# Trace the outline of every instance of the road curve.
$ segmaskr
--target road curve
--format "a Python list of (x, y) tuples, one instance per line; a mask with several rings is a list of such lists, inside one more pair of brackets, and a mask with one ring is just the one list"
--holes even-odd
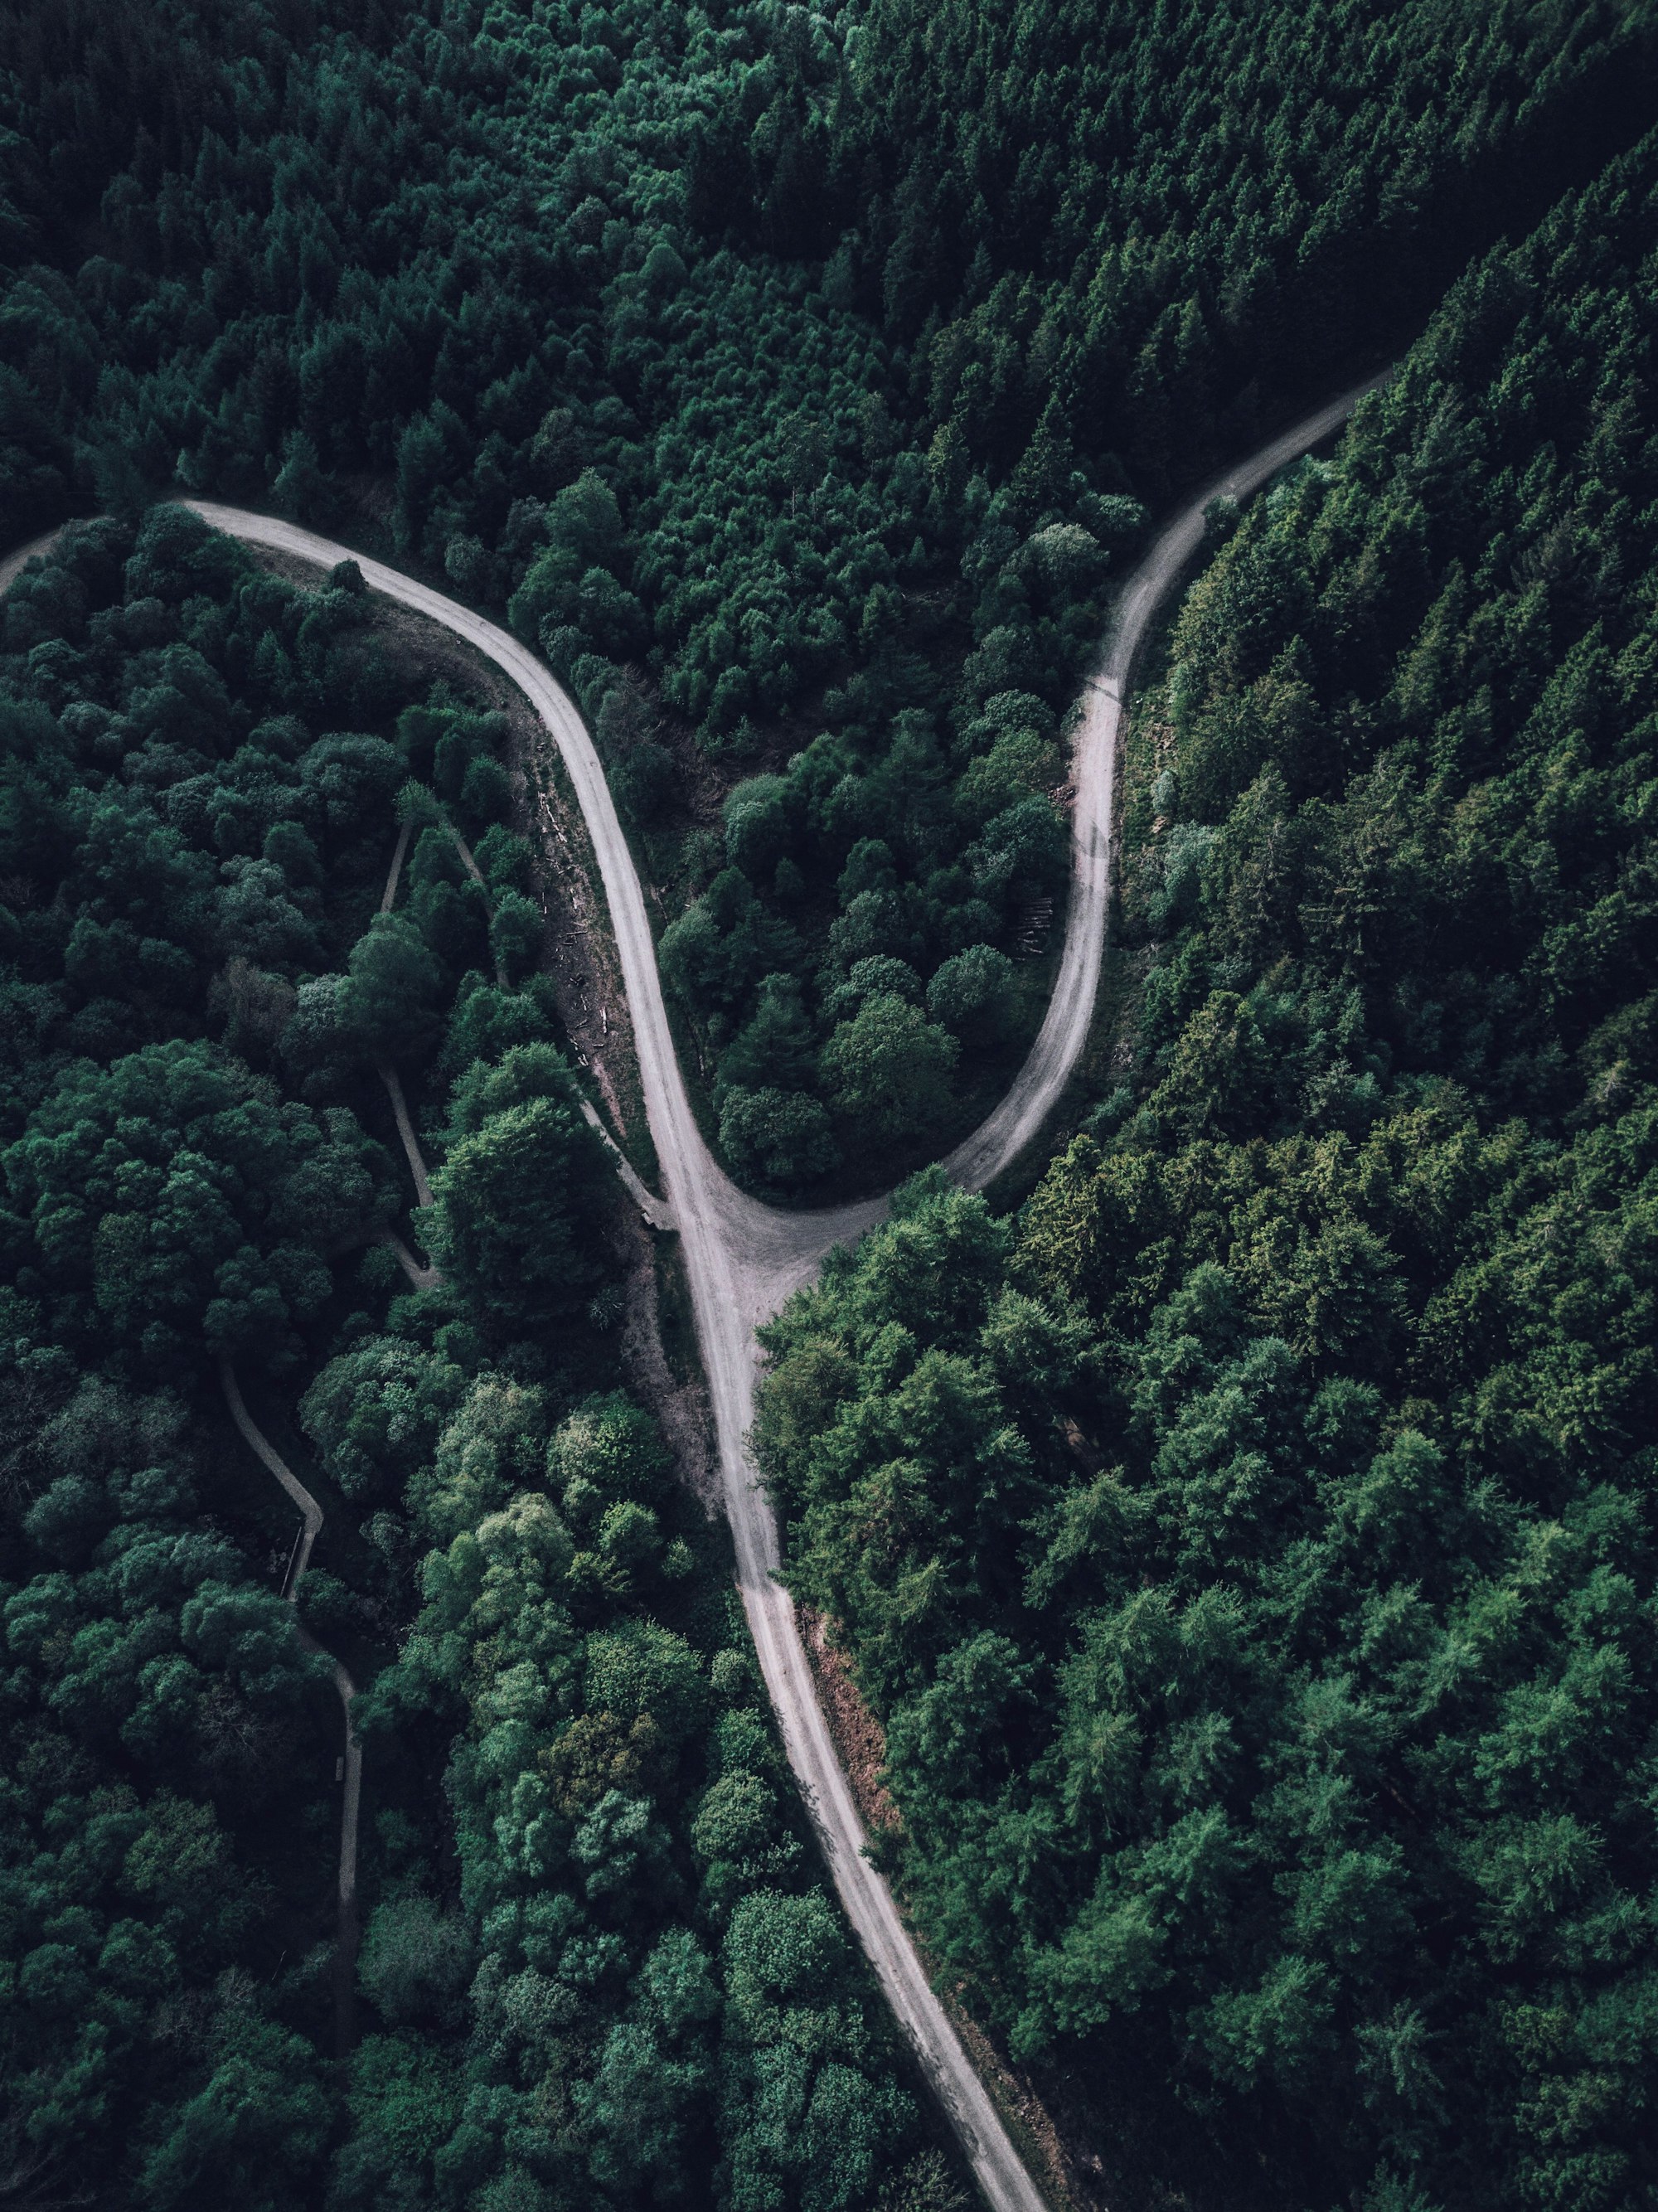
[[(699, 1131), (676, 1059), (641, 889), (598, 756), (576, 708), (542, 663), (505, 630), (430, 587), (293, 524), (206, 501), (188, 503), (225, 533), (325, 567), (354, 558), (370, 588), (442, 624), (496, 664), (529, 699), (558, 745), (589, 831), (606, 896), (633, 1023), (648, 1121), (683, 1248), (718, 1436), (721, 1487), (734, 1541), (738, 1587), (787, 1754), (816, 1826), (836, 1889), (903, 2030), (955, 2127), (993, 2212), (1042, 2212), (1043, 2202), (929, 1982), (884, 1881), (861, 1852), (865, 1832), (818, 1704), (791, 1598), (774, 1577), (780, 1560), (776, 1520), (745, 1459), (758, 1370), (754, 1328), (815, 1273), (824, 1255), (884, 1218), (884, 1198), (820, 1212), (784, 1213), (739, 1192), (714, 1162)], [(1129, 673), (1156, 607), (1202, 542), (1204, 509), (1216, 496), (1242, 497), (1339, 428), (1370, 383), (1335, 399), (1208, 486), (1164, 528), (1119, 596), (1103, 663), (1088, 685), (1074, 757), (1073, 880), (1060, 964), (1049, 1013), (1008, 1097), (944, 1163), (963, 1186), (981, 1189), (1012, 1161), (1055, 1106), (1085, 1042), (1102, 963), (1108, 889), (1115, 762)]]
[(955, 1180), (969, 1189), (982, 1189), (1017, 1158), (1056, 1106), (1086, 1042), (1103, 958), (1114, 817), (1114, 779), (1122, 713), (1133, 663), (1160, 601), (1178, 580), (1202, 543), (1205, 510), (1216, 499), (1240, 500), (1340, 427), (1362, 398), (1386, 380), (1378, 376), (1347, 392), (1212, 482), (1167, 525), (1117, 597), (1102, 665), (1085, 686), (1073, 755), (1072, 877), (1061, 961), (1042, 1026), (1011, 1090), (981, 1125), (944, 1163)]
[(62, 526), (58, 526), (0, 558), (0, 596), (4, 593), (31, 560), (47, 552), (60, 533)]

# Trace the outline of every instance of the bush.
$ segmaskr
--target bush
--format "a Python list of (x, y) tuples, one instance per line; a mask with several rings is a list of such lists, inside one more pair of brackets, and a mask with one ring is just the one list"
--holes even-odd
[(489, 927), (489, 941), (492, 953), (510, 983), (516, 983), (535, 966), (541, 948), (542, 924), (539, 911), (528, 897), (509, 890), (498, 895)]
[(430, 1243), (440, 1264), (481, 1308), (528, 1326), (583, 1310), (606, 1266), (597, 1233), (610, 1183), (603, 1151), (571, 1098), (540, 1097), (490, 1115), (452, 1146), (446, 1164), (432, 1178), (436, 1208)]
[(960, 1050), (955, 1037), (896, 995), (885, 994), (870, 1000), (856, 1016), (838, 1026), (822, 1054), (823, 1078), (830, 1104), (837, 1115), (855, 1126), (865, 1145), (905, 1141), (924, 1131), (948, 1109), (951, 1078)]
[(370, 1918), (358, 1963), (359, 1986), (389, 2026), (450, 2028), (459, 2021), (477, 1959), (466, 1923), (459, 1915), (444, 1913), (432, 1899), (418, 1894), (380, 1905)]
[(822, 1179), (839, 1164), (839, 1152), (830, 1132), (829, 1115), (821, 1101), (809, 1095), (769, 1088), (752, 1090), (733, 1087), (726, 1091), (720, 1121), (720, 1143), (735, 1172), (744, 1180), (795, 1188)]
[(929, 1014), (963, 1041), (991, 1045), (1001, 1042), (1009, 1032), (1014, 1009), (1014, 966), (1005, 953), (981, 943), (969, 947), (944, 962), (927, 983), (926, 1001)]

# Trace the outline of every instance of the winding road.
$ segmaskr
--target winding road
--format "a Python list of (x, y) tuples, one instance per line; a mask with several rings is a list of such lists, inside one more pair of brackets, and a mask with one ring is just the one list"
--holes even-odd
[[(1045, 2212), (1042, 2198), (931, 1984), (885, 1881), (863, 1853), (865, 1831), (817, 1698), (791, 1596), (775, 1577), (781, 1557), (775, 1516), (745, 1456), (759, 1368), (755, 1329), (815, 1273), (829, 1249), (852, 1241), (886, 1215), (886, 1198), (817, 1212), (782, 1212), (740, 1192), (715, 1163), (699, 1130), (675, 1053), (640, 880), (596, 751), (577, 708), (544, 665), (509, 633), (428, 586), (295, 525), (207, 501), (190, 501), (196, 513), (226, 534), (326, 567), (355, 558), (369, 587), (441, 624), (492, 660), (523, 692), (557, 744), (587, 827), (605, 892), (634, 1027), (648, 1121), (682, 1244), (716, 1427), (722, 1495), (734, 1539), (738, 1583), (779, 1728), (841, 1899), (924, 2072), (951, 2121), (992, 2212)], [(1116, 599), (1102, 663), (1086, 687), (1073, 755), (1072, 878), (1062, 955), (1048, 1011), (1023, 1069), (999, 1107), (944, 1163), (963, 1188), (982, 1189), (1018, 1156), (1056, 1106), (1086, 1042), (1103, 958), (1120, 732), (1133, 663), (1157, 608), (1202, 544), (1205, 508), (1217, 497), (1241, 499), (1339, 428), (1376, 379), (1328, 404), (1210, 484), (1163, 529)]]
[[(884, 1218), (885, 1198), (822, 1212), (784, 1212), (741, 1193), (720, 1170), (701, 1138), (676, 1058), (640, 882), (597, 755), (577, 708), (543, 664), (506, 631), (425, 585), (293, 524), (207, 501), (188, 503), (226, 534), (325, 567), (355, 559), (370, 588), (440, 623), (499, 665), (535, 708), (560, 749), (598, 858), (633, 1021), (647, 1115), (672, 1218), (680, 1233), (716, 1427), (723, 1497), (734, 1539), (738, 1586), (786, 1749), (814, 1821), (840, 1898), (926, 2074), (949, 2115), (993, 2212), (1043, 2212), (1043, 2201), (929, 1981), (884, 1879), (862, 1853), (865, 1832), (818, 1703), (791, 1598), (775, 1577), (780, 1558), (776, 1518), (744, 1455), (759, 1366), (754, 1330), (815, 1274), (825, 1254)], [(1103, 956), (1112, 854), (1115, 768), (1128, 677), (1155, 611), (1202, 543), (1205, 507), (1216, 497), (1242, 498), (1338, 428), (1376, 379), (1321, 408), (1206, 487), (1164, 527), (1117, 598), (1102, 662), (1085, 689), (1074, 750), (1073, 874), (1062, 954), (1048, 1011), (1023, 1069), (999, 1107), (943, 1164), (965, 1188), (983, 1189), (1036, 1137), (1060, 1097), (1087, 1040)]]

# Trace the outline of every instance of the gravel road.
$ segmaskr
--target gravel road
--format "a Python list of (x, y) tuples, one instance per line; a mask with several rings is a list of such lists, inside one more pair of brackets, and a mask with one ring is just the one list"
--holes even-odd
[[(683, 1247), (718, 1435), (722, 1493), (734, 1537), (738, 1585), (782, 1736), (842, 1903), (930, 2081), (951, 2118), (993, 2212), (1042, 2212), (1043, 2202), (930, 1984), (884, 1881), (861, 1853), (864, 1829), (820, 1709), (790, 1597), (774, 1577), (780, 1559), (777, 1522), (744, 1455), (758, 1371), (754, 1329), (816, 1272), (824, 1255), (884, 1218), (884, 1199), (818, 1212), (782, 1212), (738, 1192), (715, 1163), (700, 1133), (676, 1059), (640, 883), (596, 752), (577, 709), (543, 664), (506, 631), (427, 586), (288, 523), (197, 500), (188, 504), (225, 533), (324, 566), (355, 558), (370, 588), (444, 625), (495, 663), (522, 690), (556, 741), (586, 820), (604, 887), (632, 1018), (650, 1127)], [(1112, 846), (1114, 787), (1122, 711), (1133, 659), (1157, 605), (1200, 546), (1205, 507), (1217, 496), (1242, 497), (1339, 426), (1370, 384), (1335, 399), (1206, 488), (1164, 528), (1119, 596), (1102, 665), (1090, 683), (1074, 758), (1073, 876), (1063, 951), (1053, 1000), (1026, 1063), (1004, 1101), (945, 1163), (965, 1187), (981, 1188), (1014, 1160), (1056, 1105), (1085, 1042), (1102, 959)]]
[(53, 529), (30, 541), (0, 559), (0, 595), (3, 594), (30, 560), (46, 552), (59, 534), (58, 529)]

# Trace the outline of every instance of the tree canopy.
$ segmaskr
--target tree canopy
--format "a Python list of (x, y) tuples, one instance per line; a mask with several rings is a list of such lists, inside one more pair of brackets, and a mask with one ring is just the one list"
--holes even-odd
[(1138, 711), (1126, 767), (1121, 988), (1108, 1088), (1011, 1218), (926, 1177), (771, 1328), (756, 1449), (787, 1520), (791, 1583), (831, 1616), (886, 1731), (886, 1780), (904, 1825), (896, 1861), (929, 1946), (1041, 2081), (1090, 2083), (1081, 2130), (1135, 2191), (1177, 2184), (1201, 2201), (1250, 2202), (1259, 2159), (1275, 2203), (1637, 2205), (1650, 2186), (1650, 1829), (1643, 1794), (1650, 1731), (1653, 1222), (1658, 1182), (1646, 805), (1652, 750), (1649, 346), (1655, 150), (1650, 143), (1461, 282), (1388, 389), (1365, 403), (1333, 459), (1302, 464), (1241, 516), (1223, 515)]
[[(129, 0), (92, 18), (0, 27), (7, 106), (0, 220), (0, 479), (20, 529), (99, 506), (129, 513), (174, 488), (280, 508), (362, 540), (512, 622), (577, 692), (668, 909), (667, 969), (711, 1083), (772, 973), (794, 975), (818, 1049), (841, 1019), (830, 1003), (858, 959), (885, 954), (930, 975), (975, 944), (1029, 958), (1064, 880), (1063, 757), (1053, 743), (1145, 512), (1308, 400), (1398, 349), (1472, 253), (1531, 222), (1647, 127), (1657, 58), (1638, 9), (1462, 9), (1344, 0), (1316, 9), (1053, 4), (790, 9), (727, 0), (689, 15), (649, 1), (387, 13), (375, 0), (322, 0), (302, 37), (270, 1)], [(891, 1131), (841, 1115), (829, 1142), (813, 1078), (755, 1085), (717, 1126), (738, 1174), (795, 1192), (885, 1170)], [(374, 684), (361, 647), (363, 597), (343, 575), (327, 607), (257, 650), (284, 713), (316, 682)], [(508, 804), (501, 762), (440, 746), (436, 787), (483, 827)], [(245, 957), (303, 928), (257, 866), (246, 877)], [(422, 890), (462, 967), (485, 964), (471, 892), (454, 881)], [(144, 713), (181, 729), (216, 710), (175, 654)], [(177, 608), (198, 586), (188, 525), (175, 516), (153, 596)], [(1037, 994), (1017, 993), (975, 1048), (1014, 1066)], [(322, 775), (329, 809), (380, 769), (353, 738)], [(492, 949), (515, 981), (531, 957), (527, 918), (507, 902)], [(848, 883), (848, 856), (872, 839), (890, 865)], [(705, 817), (710, 791), (725, 799), (724, 866)], [(946, 1112), (957, 1134), (978, 1095), (963, 1082)]]
[[(619, 1327), (641, 1258), (609, 1158), (585, 1118), (554, 981), (538, 970), (544, 882), (517, 806), (504, 718), (447, 684), (403, 676), (348, 574), (304, 589), (266, 574), (183, 508), (72, 526), (6, 600), (0, 674), (4, 1328), (0, 1336), (0, 2169), (26, 2202), (285, 2212), (683, 2203), (903, 2207), (913, 2172), (949, 2212), (966, 2201), (930, 2155), (917, 2100), (894, 2081), (894, 2037), (815, 1877), (807, 1832), (768, 1725), (722, 1547), (640, 1401)], [(338, 1950), (339, 1664), (349, 1672), (365, 1779), (355, 1849), (362, 1938), (354, 1972)], [(801, 1969), (772, 2010), (749, 1997), (730, 1923), (805, 1930)], [(226, 1413), (221, 1360), (244, 1409), (314, 1498), (321, 1526), (302, 1553), (292, 1504)], [(416, 1206), (381, 1071), (395, 1070), (408, 1127), (433, 1157), (434, 1206)], [(848, 2145), (825, 2197), (824, 2145)]]
[[(0, 605), (0, 2193), (23, 2204), (343, 2212), (961, 2212), (966, 2196), (829, 1895), (764, 1705), (724, 1544), (685, 1482), (697, 1378), (674, 1291), (586, 1121), (582, 985), (567, 956), (585, 857), (559, 774), (480, 674), (386, 623), (355, 558), (301, 584), (207, 527), (185, 495), (288, 514), (508, 623), (586, 715), (640, 866), (682, 1055), (726, 1165), (768, 1197), (827, 1201), (944, 1155), (1018, 1066), (1065, 916), (1072, 704), (1149, 519), (1312, 403), (1395, 363), (1337, 448), (1211, 512), (1197, 574), (1148, 660), (1123, 759), (1120, 883), (1096, 1037), (1033, 1187), (994, 1206), (926, 1175), (771, 1328), (754, 1447), (786, 1522), (787, 1567), (885, 1733), (886, 1857), (938, 1974), (1048, 2106), (1081, 2202), (1372, 2212), (1637, 2212), (1652, 2199), (1654, 891), (1654, 32), (1644, 6), (1317, 0), (1315, 4), (586, 0), (109, 0), (0, 12), (0, 511), (16, 538), (70, 522)], [(337, 1914), (342, 1681), (365, 1762), (356, 1847), (361, 1945)], [(315, 1501), (303, 1549), (272, 1456)]]

